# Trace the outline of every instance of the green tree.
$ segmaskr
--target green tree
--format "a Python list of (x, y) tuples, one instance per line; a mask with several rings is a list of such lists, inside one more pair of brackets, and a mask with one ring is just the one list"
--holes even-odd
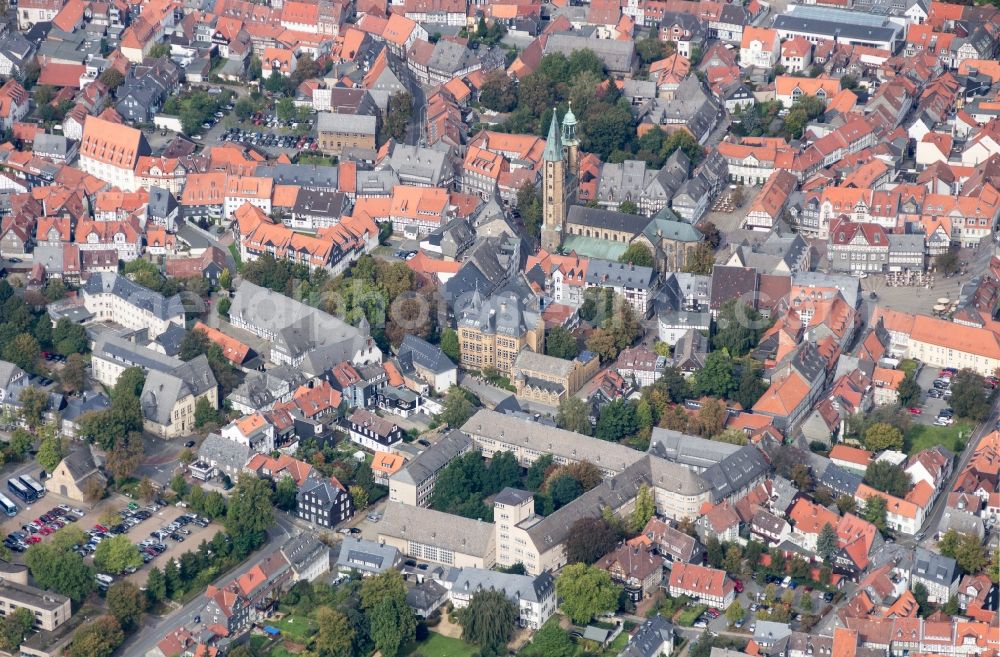
[[(638, 207), (634, 201), (626, 200), (619, 203), (618, 211), (624, 214), (638, 214)], [(631, 246), (641, 246), (648, 254), (649, 252), (648, 248), (640, 244), (636, 243)], [(620, 259), (620, 262), (632, 262), (629, 260)], [(628, 254), (628, 250), (626, 250), (626, 254)], [(631, 263), (635, 265), (639, 263)], [(647, 267), (651, 265), (643, 265)]]
[(149, 59), (158, 59), (162, 57), (168, 57), (170, 54), (170, 44), (160, 42), (153, 45), (148, 54)]
[(603, 362), (614, 360), (617, 356), (619, 351), (612, 333), (603, 328), (598, 328), (591, 331), (586, 343), (587, 349), (600, 357)]
[(467, 607), (459, 614), (459, 621), (462, 627), (462, 637), (465, 641), (478, 645), (485, 654), (498, 654), (504, 649), (519, 618), (519, 610), (503, 591), (492, 589), (484, 589), (474, 593)]
[(655, 514), (656, 508), (653, 493), (644, 482), (640, 487), (637, 496), (634, 509), (628, 521), (628, 529), (631, 534), (638, 534), (645, 527), (647, 523)]
[(825, 561), (829, 561), (838, 549), (839, 539), (836, 529), (829, 523), (825, 523), (821, 529), (817, 538), (817, 553)]
[[(636, 266), (649, 267), (653, 267), (655, 263), (652, 253), (648, 247), (643, 244), (636, 242), (629, 246), (619, 259), (619, 262)], [(635, 214), (634, 210), (631, 214)], [(625, 212), (625, 210), (620, 211)]]
[(288, 97), (277, 100), (275, 111), (278, 119), (285, 122), (290, 121), (296, 116), (296, 108), (292, 99)]
[(59, 381), (64, 391), (71, 393), (79, 392), (85, 390), (87, 386), (87, 378), (86, 374), (87, 362), (83, 356), (77, 353), (71, 353), (67, 359), (62, 369), (59, 373)]
[(239, 553), (248, 553), (263, 541), (267, 529), (271, 527), (274, 521), (274, 511), (271, 502), (271, 491), (267, 481), (247, 474), (240, 474), (237, 483), (230, 496), (224, 523), (226, 529), (233, 538), (234, 548), (238, 548)]
[(986, 385), (984, 377), (968, 369), (962, 369), (953, 377), (951, 390), (952, 390), (951, 404), (958, 415), (980, 422), (986, 419), (991, 409), (991, 395), (985, 391)]
[(581, 485), (575, 478), (568, 474), (562, 474), (552, 478), (548, 484), (548, 493), (552, 501), (554, 510), (561, 508), (578, 497), (583, 493), (583, 489)]
[(629, 401), (619, 399), (608, 403), (602, 410), (596, 425), (595, 435), (600, 439), (615, 442), (633, 434), (638, 430), (638, 423), (634, 404)]
[(596, 615), (617, 609), (619, 589), (612, 581), (608, 572), (582, 563), (567, 565), (558, 575), (556, 585), (561, 608), (574, 623), (581, 624), (589, 623)]
[(157, 603), (166, 599), (167, 595), (166, 584), (166, 579), (162, 570), (157, 567), (153, 566), (150, 570), (147, 577), (146, 588), (147, 596), (151, 603)]
[(361, 606), (367, 616), (371, 639), (384, 657), (397, 657), (401, 648), (415, 638), (416, 621), (412, 611), (406, 602), (406, 589), (399, 571), (391, 570), (364, 580), (361, 589)]
[(556, 326), (546, 332), (545, 341), (545, 351), (547, 355), (568, 360), (572, 360), (579, 354), (579, 348), (575, 336), (562, 326)]
[(126, 369), (120, 374), (118, 379), (112, 392), (112, 399), (121, 398), (134, 397), (138, 398), (142, 391), (145, 381), (145, 373), (140, 367), (131, 367)]
[(34, 626), (34, 615), (30, 609), (22, 607), (17, 609), (12, 613), (0, 619), (0, 649), (13, 654)]
[(640, 62), (643, 66), (647, 66), (653, 62), (666, 57), (666, 47), (664, 42), (654, 36), (649, 36), (635, 42), (635, 50)]
[(909, 474), (900, 466), (884, 460), (877, 460), (870, 463), (865, 473), (864, 480), (871, 487), (897, 497), (904, 497), (912, 486), (912, 480)]
[(362, 486), (354, 485), (349, 487), (349, 492), (354, 502), (355, 509), (360, 510), (366, 508), (369, 504), (369, 495), (367, 489)]
[(575, 396), (566, 396), (560, 400), (556, 418), (557, 427), (586, 435), (590, 435), (592, 431), (588, 406), (583, 400)]
[(33, 429), (41, 423), (44, 411), (48, 408), (49, 396), (42, 389), (31, 386), (22, 389), (18, 397), (21, 407), (21, 417), (28, 426)]
[(874, 452), (878, 452), (886, 450), (901, 450), (903, 447), (903, 433), (897, 428), (887, 423), (878, 422), (873, 424), (866, 429), (864, 436), (864, 440), (865, 448)]
[(36, 461), (47, 471), (52, 473), (61, 461), (64, 455), (62, 438), (54, 431), (48, 431), (42, 436), (38, 451), (36, 455)]
[(133, 583), (123, 580), (115, 583), (107, 590), (106, 601), (108, 610), (118, 621), (123, 629), (130, 630), (137, 628), (144, 612), (146, 600), (145, 595)]
[[(543, 209), (542, 201), (533, 183), (526, 180), (518, 190), (516, 206), (521, 215), (528, 236), (537, 241), (540, 235)], [(522, 93), (525, 87), (522, 81)]]
[(738, 383), (734, 375), (734, 365), (732, 360), (725, 351), (713, 351), (705, 358), (704, 367), (695, 374), (693, 382), (693, 388), (695, 393), (700, 396), (709, 396), (721, 398), (729, 398), (738, 388)]
[(935, 268), (945, 275), (951, 275), (957, 273), (961, 267), (961, 262), (957, 250), (951, 249), (946, 252), (937, 255), (935, 259)]
[(730, 625), (733, 625), (740, 621), (744, 620), (746, 613), (745, 609), (742, 606), (739, 601), (734, 601), (726, 610), (726, 618)]
[(18, 427), (13, 432), (10, 437), (8, 444), (8, 451), (12, 458), (19, 461), (25, 457), (34, 444), (34, 437), (25, 429)]
[(446, 328), (441, 332), (440, 347), (444, 354), (456, 364), (460, 362), (460, 345), (456, 331), (450, 328)]
[(877, 527), (883, 534), (886, 530), (887, 508), (885, 499), (877, 495), (871, 495), (866, 499), (862, 515), (863, 518)]
[(575, 657), (577, 649), (568, 632), (560, 627), (557, 617), (552, 617), (536, 632), (529, 645), (522, 649), (521, 654), (527, 657)]
[(288, 475), (280, 479), (275, 488), (274, 497), (274, 505), (278, 508), (286, 512), (293, 511), (296, 507), (296, 500), (298, 489), (294, 479)]
[(456, 386), (452, 386), (446, 394), (443, 403), (443, 409), (437, 418), (443, 423), (452, 428), (460, 428), (472, 415), (475, 411), (475, 405), (466, 391)]
[(384, 127), (386, 135), (396, 140), (400, 140), (405, 136), (407, 126), (410, 122), (412, 117), (413, 103), (413, 97), (407, 92), (403, 92), (393, 95), (390, 99), (387, 110)]
[(727, 302), (721, 307), (716, 323), (717, 329), (712, 339), (712, 344), (715, 349), (726, 349), (732, 357), (739, 357), (745, 355), (758, 344), (760, 337), (767, 328), (767, 324), (758, 312), (741, 301), (733, 299)]
[(511, 78), (502, 70), (498, 69), (486, 75), (480, 90), (480, 102), (485, 108), (500, 112), (509, 112), (516, 106), (517, 102), (516, 86)]
[(900, 405), (904, 407), (910, 407), (920, 402), (922, 391), (912, 372), (909, 372), (900, 383), (897, 391)]
[(319, 629), (316, 635), (314, 647), (319, 657), (350, 657), (352, 653), (352, 648), (355, 638), (355, 630), (346, 615), (340, 611), (327, 606), (322, 606), (315, 611), (314, 616), (317, 622)]
[(754, 361), (746, 357), (742, 362), (741, 373), (739, 379), (739, 385), (733, 396), (735, 401), (739, 403), (744, 409), (748, 409), (752, 408), (768, 388), (767, 384), (763, 381), (760, 375), (760, 366)]
[(137, 568), (142, 566), (143, 562), (137, 547), (125, 534), (107, 538), (99, 543), (94, 554), (94, 566), (102, 571), (114, 574), (119, 574), (130, 568)]
[(110, 67), (102, 72), (98, 79), (111, 91), (113, 91), (122, 84), (124, 83), (125, 79), (121, 72), (112, 67)]
[(710, 275), (715, 264), (715, 253), (711, 246), (708, 242), (703, 241), (698, 243), (692, 251), (687, 255), (683, 269), (683, 272), (702, 275)]
[(30, 547), (25, 554), (25, 562), (36, 584), (43, 589), (53, 590), (79, 602), (94, 589), (94, 570), (84, 563), (80, 555), (67, 549), (61, 549), (46, 543), (40, 543)]
[(214, 408), (210, 400), (206, 397), (202, 397), (197, 400), (195, 408), (195, 426), (199, 428), (211, 423), (217, 423), (219, 419), (218, 411)]
[(575, 521), (572, 525), (566, 541), (566, 555), (568, 563), (577, 563), (592, 564), (614, 549), (620, 539), (618, 531), (603, 518), (584, 517)]
[(124, 642), (125, 636), (117, 619), (110, 615), (99, 616), (95, 621), (80, 627), (66, 651), (67, 657), (108, 657)]
[(987, 552), (978, 536), (967, 533), (962, 533), (950, 528), (941, 538), (938, 544), (938, 550), (943, 555), (955, 559), (959, 567), (965, 572), (971, 574), (977, 574), (984, 570), (989, 562)]

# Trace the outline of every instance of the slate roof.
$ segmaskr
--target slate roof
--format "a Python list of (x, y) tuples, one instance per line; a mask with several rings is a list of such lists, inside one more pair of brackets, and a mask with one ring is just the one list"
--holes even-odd
[(418, 485), (437, 473), (454, 459), (471, 448), (472, 440), (467, 434), (454, 429), (438, 442), (432, 445), (408, 463), (400, 470), (390, 476), (390, 479), (414, 485)]
[(112, 294), (125, 300), (137, 307), (150, 312), (159, 319), (166, 320), (179, 316), (183, 316), (185, 312), (181, 297), (177, 295), (167, 298), (157, 292), (144, 287), (116, 273), (98, 272), (91, 275), (83, 286), (84, 295)]
[(454, 568), (447, 573), (445, 578), (451, 591), (466, 593), (483, 590), (494, 590), (501, 591), (512, 601), (525, 600), (539, 604), (554, 592), (555, 581), (550, 572), (544, 572), (537, 576), (511, 574), (476, 568)]
[(630, 639), (624, 650), (620, 653), (618, 657), (656, 657), (660, 654), (662, 645), (666, 642), (673, 644), (673, 624), (661, 615), (656, 614), (645, 621)]
[(636, 235), (644, 231), (650, 220), (644, 216), (629, 214), (608, 210), (577, 205), (571, 205), (567, 217), (568, 224), (600, 228), (605, 228), (611, 230), (630, 233)]
[(198, 460), (208, 463), (216, 462), (221, 468), (239, 472), (245, 466), (254, 451), (248, 446), (225, 438), (218, 434), (212, 433), (207, 436), (198, 449)]
[(404, 337), (397, 354), (402, 359), (404, 355), (410, 359), (412, 363), (437, 374), (444, 373), (455, 369), (456, 367), (441, 349), (414, 335), (409, 334)]
[(485, 557), (492, 551), (493, 535), (493, 524), (461, 517), (430, 509), (406, 505), (390, 501), (386, 505), (383, 517), (377, 526), (378, 534), (394, 538), (399, 538), (452, 550), (457, 553), (481, 557)]

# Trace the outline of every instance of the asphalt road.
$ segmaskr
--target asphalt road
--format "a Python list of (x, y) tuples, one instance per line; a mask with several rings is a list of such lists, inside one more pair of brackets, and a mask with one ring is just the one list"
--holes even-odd
[[(123, 647), (121, 654), (127, 657), (142, 657), (155, 647), (157, 643), (168, 634), (183, 625), (191, 628), (195, 627), (194, 618), (202, 610), (205, 601), (203, 595), (199, 595), (181, 607), (162, 617), (146, 616), (141, 628), (130, 636)], [(230, 583), (262, 560), (277, 552), (287, 539), (299, 532), (283, 514), (278, 514), (276, 526), (270, 530), (268, 540), (262, 548), (251, 555), (245, 563), (228, 574), (223, 576), (213, 583), (217, 586), (223, 586)]]

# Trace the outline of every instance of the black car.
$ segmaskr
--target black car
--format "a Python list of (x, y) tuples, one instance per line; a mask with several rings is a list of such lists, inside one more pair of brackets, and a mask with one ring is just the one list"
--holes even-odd
[(191, 448), (195, 446), (195, 441), (192, 440), (188, 441), (183, 445), (187, 448)]

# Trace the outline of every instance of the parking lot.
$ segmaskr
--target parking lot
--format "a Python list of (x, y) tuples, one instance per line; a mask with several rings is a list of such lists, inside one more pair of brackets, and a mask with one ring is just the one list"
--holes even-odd
[[(953, 420), (950, 415), (950, 377), (954, 372), (933, 367), (923, 366), (917, 376), (917, 381), (923, 392), (920, 406), (909, 409), (914, 421), (924, 424), (950, 424)], [(916, 413), (913, 409), (918, 409), (921, 413)]]
[(202, 540), (209, 541), (221, 527), (214, 522), (203, 526), (191, 523), (181, 528), (189, 534), (179, 533), (180, 541), (171, 538), (153, 539), (151, 533), (162, 529), (186, 514), (190, 513), (189, 509), (172, 506), (165, 506), (153, 514), (151, 518), (132, 528), (126, 534), (137, 545), (147, 540), (155, 541), (166, 547), (164, 551), (150, 560), (145, 566), (127, 578), (138, 586), (143, 586), (148, 576), (149, 569), (154, 566), (162, 569), (171, 558), (178, 558), (186, 551), (196, 551)]
[[(48, 495), (25, 506), (16, 500), (20, 509), (13, 522), (7, 525), (12, 530), (5, 539), (5, 546), (15, 552), (23, 552), (33, 544), (45, 541), (62, 527), (72, 524), (85, 533), (88, 541), (73, 548), (91, 563), (98, 544), (110, 536), (124, 534), (138, 547), (145, 565), (127, 577), (137, 585), (144, 585), (148, 575), (148, 566), (156, 566), (162, 569), (171, 558), (178, 558), (187, 550), (196, 550), (202, 540), (210, 540), (221, 527), (202, 518), (192, 519), (189, 509), (160, 504), (142, 505), (126, 498), (114, 498), (106, 501), (93, 510), (83, 509), (60, 497)], [(109, 516), (118, 518), (118, 524), (109, 523)], [(163, 532), (157, 537), (152, 536), (153, 532)]]

